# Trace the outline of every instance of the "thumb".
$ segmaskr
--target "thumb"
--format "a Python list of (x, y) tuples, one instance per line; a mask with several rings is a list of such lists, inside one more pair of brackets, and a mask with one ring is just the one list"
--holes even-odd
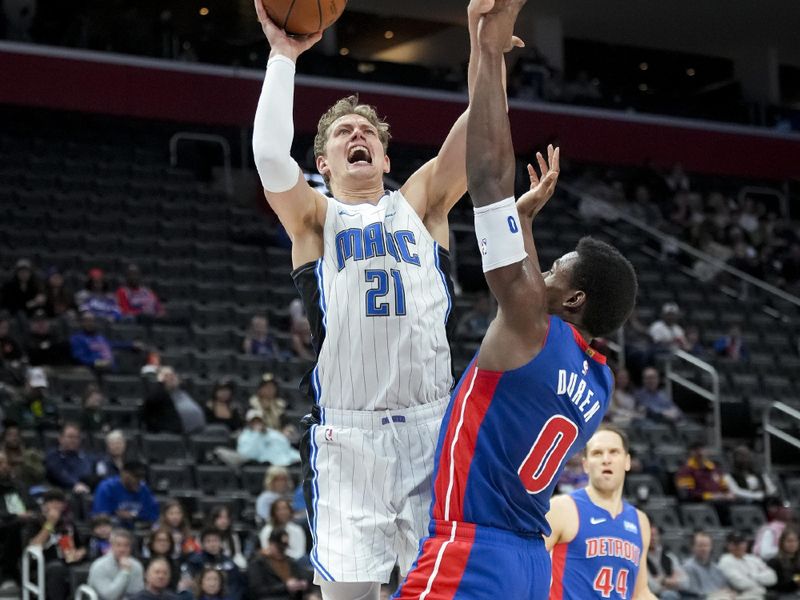
[(516, 36), (512, 36), (512, 46), (515, 47), (520, 48), (524, 48), (526, 45), (524, 41), (520, 37)]

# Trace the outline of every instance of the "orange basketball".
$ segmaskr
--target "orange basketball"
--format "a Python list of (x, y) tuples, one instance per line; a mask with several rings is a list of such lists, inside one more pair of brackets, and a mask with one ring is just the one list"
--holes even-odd
[(277, 25), (288, 33), (297, 35), (314, 33), (326, 29), (338, 19), (344, 10), (347, 0), (261, 0), (269, 16)]

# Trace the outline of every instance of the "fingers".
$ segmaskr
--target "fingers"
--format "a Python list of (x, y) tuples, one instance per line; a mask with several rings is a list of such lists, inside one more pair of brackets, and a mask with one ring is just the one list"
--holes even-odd
[(536, 152), (536, 157), (542, 176), (544, 176), (548, 173), (549, 169), (548, 165), (543, 156), (540, 152)]
[(263, 5), (262, 0), (254, 0), (254, 3), (258, 19), (263, 24), (268, 18), (265, 7)]
[(556, 147), (554, 151), (553, 158), (551, 164), (551, 168), (557, 172), (560, 172), (560, 148)]
[(524, 48), (526, 45), (524, 41), (520, 37), (516, 36), (512, 36), (512, 46), (515, 47), (520, 48)]
[(539, 184), (539, 178), (534, 167), (529, 163), (527, 166), (527, 168), (530, 180), (530, 185), (531, 189), (532, 189)]

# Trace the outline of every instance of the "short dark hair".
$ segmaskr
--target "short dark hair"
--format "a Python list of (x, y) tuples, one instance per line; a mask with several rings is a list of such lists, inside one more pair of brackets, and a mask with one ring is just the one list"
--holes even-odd
[(62, 490), (53, 488), (47, 491), (42, 495), (42, 504), (52, 501), (57, 501), (66, 503), (67, 499), (65, 494)]
[(208, 536), (217, 536), (222, 540), (224, 536), (220, 530), (215, 527), (206, 527), (201, 531), (200, 538), (201, 542), (205, 540)]
[(82, 429), (80, 424), (75, 421), (65, 421), (61, 426), (60, 430), (60, 434), (63, 435), (66, 431), (66, 430), (70, 428), (75, 429), (80, 433), (82, 433)]
[(123, 463), (122, 470), (139, 477), (143, 479), (146, 475), (146, 465), (142, 462), (138, 460), (128, 460)]
[(572, 285), (586, 294), (586, 304), (582, 318), (582, 324), (594, 338), (609, 335), (623, 325), (632, 312), (635, 305), (638, 286), (636, 273), (632, 265), (616, 248), (602, 241), (587, 236), (580, 239), (576, 248), (578, 259), (572, 273)]
[[(630, 445), (628, 435), (622, 429), (615, 425), (608, 423), (602, 423), (596, 430), (593, 435), (593, 436), (603, 431), (609, 431), (619, 436), (622, 442), (622, 446), (626, 453), (630, 453)], [(583, 455), (587, 456), (588, 446), (589, 439), (583, 449)]]

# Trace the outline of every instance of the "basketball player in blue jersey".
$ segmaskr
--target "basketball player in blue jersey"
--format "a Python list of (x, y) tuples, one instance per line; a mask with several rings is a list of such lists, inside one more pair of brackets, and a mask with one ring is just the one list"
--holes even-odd
[(539, 155), (542, 179), (532, 175), (533, 189), (516, 204), (513, 197), (514, 161), (503, 83), (503, 55), (524, 0), (487, 0), (479, 27), (480, 61), (468, 120), (467, 169), (470, 195), (475, 206), (475, 229), (487, 282), (499, 308), (476, 355), (453, 394), (442, 424), (437, 450), (430, 534), (421, 544), (419, 557), (395, 597), (405, 600), (484, 599), (547, 599), (550, 581), (550, 558), (543, 539), (551, 532), (545, 517), (558, 476), (569, 456), (581, 449), (600, 423), (609, 401), (613, 378), (604, 358), (588, 345), (593, 337), (614, 332), (633, 310), (637, 283), (632, 266), (615, 249), (601, 242), (584, 238), (575, 251), (559, 258), (547, 273), (540, 273), (531, 227), (533, 218), (552, 195), (558, 175), (558, 150), (549, 147), (547, 162)]
[[(440, 424), (453, 384), (447, 328), (452, 296), (448, 252), (448, 212), (466, 190), (465, 146), (466, 116), (459, 117), (436, 157), (421, 167), (397, 192), (383, 189), (383, 176), (391, 169), (388, 154), (389, 127), (370, 106), (359, 104), (356, 97), (341, 99), (320, 119), (314, 145), (316, 164), (334, 197), (326, 197), (308, 185), (296, 162), (290, 157), (295, 60), (321, 37), (291, 38), (269, 21), (259, 0), (254, 3), (271, 48), (264, 85), (255, 116), (253, 151), (267, 199), (292, 240), (293, 278), (302, 298), (312, 327), (317, 363), (310, 377), (315, 403), (302, 443), (306, 498), (314, 545), (310, 557), (325, 600), (377, 599), (396, 562), (405, 574), (416, 556), (419, 539), (427, 532), (434, 455)], [(477, 13), (470, 11), (470, 25), (477, 23)]]
[(547, 518), (552, 530), (546, 541), (547, 548), (552, 551), (552, 581), (549, 600), (585, 600), (591, 598), (603, 598), (617, 600), (654, 600), (655, 596), (648, 590), (647, 553), (650, 542), (650, 524), (646, 515), (622, 498), (626, 472), (631, 468), (627, 437), (623, 431), (612, 426), (603, 425), (592, 436), (583, 451), (583, 468), (590, 478), (587, 487), (567, 495), (554, 497)]

